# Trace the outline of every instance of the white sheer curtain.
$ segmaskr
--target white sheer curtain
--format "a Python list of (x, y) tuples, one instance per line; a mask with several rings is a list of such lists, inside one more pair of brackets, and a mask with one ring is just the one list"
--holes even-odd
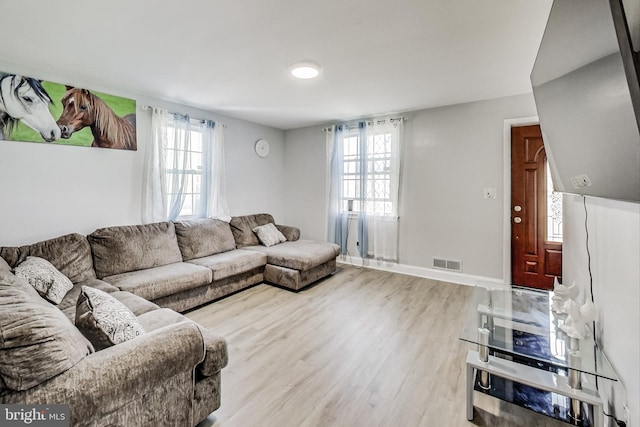
[(230, 220), (225, 191), (224, 140), (223, 125), (209, 120), (192, 122), (188, 116), (170, 113), (165, 110), (156, 108), (152, 110), (151, 127), (151, 139), (145, 158), (143, 193), (142, 220), (146, 223), (177, 219), (183, 207), (189, 175), (193, 173), (193, 154), (191, 150), (191, 137), (193, 132), (198, 132), (202, 137), (202, 171), (199, 200), (193, 213), (195, 217), (215, 217), (226, 221)]
[(204, 158), (203, 177), (203, 193), (201, 199), (200, 208), (198, 214), (199, 217), (214, 217), (229, 222), (231, 219), (226, 199), (225, 166), (224, 141), (224, 126), (221, 124), (217, 124), (212, 121), (203, 121), (201, 124), (203, 139), (203, 154)]
[(143, 181), (143, 190), (142, 219), (143, 223), (149, 223), (158, 222), (166, 220), (168, 216), (167, 209), (167, 200), (165, 162), (165, 156), (167, 144), (167, 132), (169, 117), (167, 110), (157, 108), (152, 109), (151, 126), (151, 139), (146, 151)]
[(367, 197), (367, 201), (365, 205), (366, 220), (365, 231), (367, 238), (366, 252), (368, 256), (380, 260), (398, 262), (398, 223), (399, 187), (401, 163), (401, 148), (403, 124), (403, 119), (393, 119), (369, 121), (365, 129), (366, 146), (368, 161), (364, 178)]
[[(327, 145), (329, 180), (329, 193), (327, 239), (341, 246), (342, 254), (346, 252), (350, 220), (357, 220), (358, 248), (359, 255), (364, 258), (374, 258), (378, 260), (398, 262), (398, 220), (399, 186), (401, 163), (402, 118), (360, 122), (356, 126), (333, 126), (327, 133)], [(352, 213), (347, 211), (347, 200), (352, 201), (354, 209)]]

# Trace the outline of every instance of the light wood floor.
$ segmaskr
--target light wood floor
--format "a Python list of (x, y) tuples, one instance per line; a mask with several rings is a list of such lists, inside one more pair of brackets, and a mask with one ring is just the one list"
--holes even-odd
[(342, 271), (297, 294), (263, 284), (191, 312), (187, 316), (228, 339), (230, 363), (222, 372), (222, 406), (200, 425), (217, 427), (382, 426), (533, 426), (558, 427), (568, 425), (475, 392), (475, 420), (469, 423), (465, 416), (465, 357), (470, 345), (459, 341), (458, 336), (464, 317), (464, 310), (473, 288), (368, 269), (345, 267)]

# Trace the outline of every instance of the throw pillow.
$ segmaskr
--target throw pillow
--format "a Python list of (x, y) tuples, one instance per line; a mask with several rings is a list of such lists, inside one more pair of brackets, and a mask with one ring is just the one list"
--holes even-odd
[(71, 368), (93, 351), (93, 347), (61, 310), (41, 298), (33, 287), (23, 280), (9, 273), (0, 271), (0, 383), (4, 382), (6, 388), (17, 391), (31, 388)]
[(257, 236), (262, 245), (269, 247), (277, 244), (286, 241), (286, 237), (279, 231), (273, 223), (268, 223), (261, 226), (256, 227), (252, 230)]
[(73, 288), (73, 283), (65, 276), (61, 273), (48, 261), (42, 258), (29, 256), (13, 270), (15, 275), (25, 280), (37, 290), (39, 294), (56, 305), (60, 303), (68, 291)]
[(76, 325), (94, 346), (98, 350), (130, 340), (145, 333), (144, 329), (133, 312), (121, 302), (105, 292), (95, 288), (82, 286), (76, 307)]

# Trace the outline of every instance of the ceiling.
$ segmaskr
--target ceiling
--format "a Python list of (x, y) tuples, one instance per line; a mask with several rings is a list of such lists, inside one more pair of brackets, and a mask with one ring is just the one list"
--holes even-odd
[[(111, 88), (114, 92), (159, 98), (282, 129), (287, 129), (531, 92), (529, 77), (550, 9), (552, 0), (187, 0), (167, 2), (152, 0), (113, 0), (98, 2), (79, 0), (40, 1), (36, 0), (0, 0), (0, 60), (43, 71), (37, 78), (47, 79), (46, 72), (69, 76), (76, 81), (59, 83), (95, 82), (101, 88)], [(299, 81), (288, 74), (289, 65), (304, 60), (315, 61), (322, 66), (320, 78)]]

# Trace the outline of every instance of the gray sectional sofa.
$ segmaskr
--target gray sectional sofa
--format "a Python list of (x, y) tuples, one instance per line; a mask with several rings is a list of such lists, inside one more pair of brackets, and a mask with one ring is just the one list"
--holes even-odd
[[(21, 247), (0, 247), (0, 403), (70, 403), (72, 425), (195, 425), (220, 406), (220, 371), (228, 363), (226, 341), (179, 313), (265, 281), (293, 290), (297, 290), (335, 271), (339, 248), (333, 244), (300, 240), (298, 228), (276, 225), (288, 241), (269, 247), (261, 246), (252, 230), (257, 226), (275, 222), (270, 214), (258, 214), (232, 218), (230, 223), (212, 219), (206, 219), (101, 228), (87, 236), (72, 234)], [(94, 352), (89, 350), (74, 325), (76, 306), (82, 286), (100, 289), (124, 304), (136, 315), (146, 333), (134, 339)], [(30, 285), (12, 275), (12, 270), (28, 257), (39, 257), (47, 260), (74, 284), (58, 306), (45, 301)], [(34, 384), (14, 380), (25, 372), (36, 377)], [(34, 331), (54, 335), (45, 339), (39, 338)], [(47, 372), (48, 362), (54, 370), (64, 368), (59, 372)], [(50, 354), (61, 359), (50, 362)], [(59, 345), (52, 351), (46, 345)]]

